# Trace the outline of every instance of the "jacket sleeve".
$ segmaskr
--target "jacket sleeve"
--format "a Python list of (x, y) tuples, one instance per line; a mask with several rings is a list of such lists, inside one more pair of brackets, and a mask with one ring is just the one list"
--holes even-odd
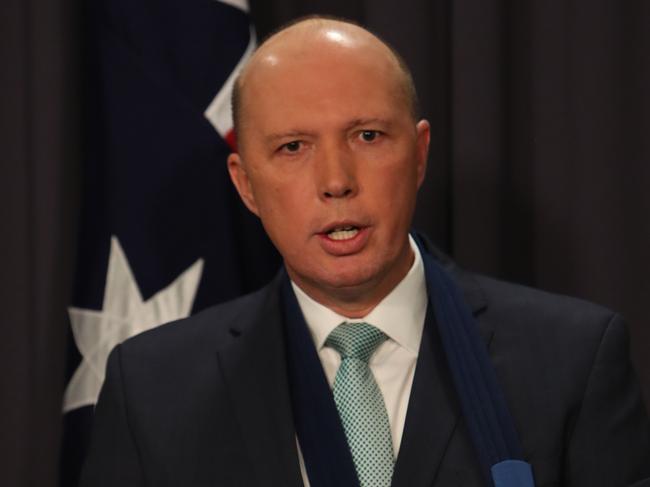
[(80, 487), (129, 487), (144, 486), (144, 481), (140, 461), (138, 449), (129, 425), (128, 410), (123, 383), (121, 349), (119, 345), (110, 353), (107, 365), (106, 376), (95, 411), (91, 444), (81, 476)]
[(643, 403), (637, 378), (630, 360), (628, 338), (624, 323), (619, 315), (614, 315), (605, 330), (592, 366), (582, 402), (569, 439), (565, 468), (565, 485), (571, 487), (624, 487), (650, 476), (650, 427)]

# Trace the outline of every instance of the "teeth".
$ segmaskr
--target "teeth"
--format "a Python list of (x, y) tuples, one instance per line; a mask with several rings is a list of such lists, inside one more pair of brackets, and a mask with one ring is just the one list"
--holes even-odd
[(345, 240), (353, 238), (360, 231), (354, 227), (341, 227), (343, 228), (338, 228), (328, 233), (328, 237), (333, 240)]

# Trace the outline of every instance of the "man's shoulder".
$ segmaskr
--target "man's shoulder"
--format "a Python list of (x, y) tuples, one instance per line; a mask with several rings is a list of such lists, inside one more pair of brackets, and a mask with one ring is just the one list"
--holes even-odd
[(542, 334), (556, 333), (562, 335), (573, 333), (579, 335), (598, 335), (603, 333), (612, 321), (622, 322), (620, 315), (611, 309), (580, 298), (528, 286), (473, 272), (464, 268), (434, 246), (424, 237), (424, 250), (450, 274), (462, 291), (469, 306), (481, 320), (488, 320), (497, 328), (539, 329)]
[(485, 295), (486, 303), (493, 312), (522, 313), (528, 314), (532, 312), (541, 319), (551, 320), (558, 319), (578, 322), (585, 321), (610, 321), (617, 313), (607, 307), (579, 298), (511, 282), (480, 274), (468, 273), (476, 282)]
[(522, 362), (533, 362), (547, 365), (552, 362), (558, 364), (582, 364), (573, 370), (588, 373), (596, 356), (610, 346), (620, 358), (627, 358), (628, 336), (625, 323), (621, 315), (603, 306), (581, 299), (561, 294), (550, 292), (473, 273), (472, 277), (483, 292), (486, 306), (477, 316), (480, 325), (493, 332), (493, 342), (491, 348), (494, 352), (521, 358)]
[(482, 335), (491, 339), (491, 350), (515, 356), (519, 353), (533, 361), (544, 362), (547, 357), (554, 357), (563, 362), (584, 361), (584, 367), (592, 360), (605, 342), (625, 354), (629, 343), (626, 326), (620, 314), (606, 307), (575, 297), (511, 282), (464, 269), (435, 247), (429, 247), (428, 251), (450, 274), (464, 294), (467, 303), (473, 311)]
[(429, 242), (425, 237), (418, 235), (425, 251), (449, 273), (462, 291), (468, 304), (480, 320), (489, 321), (494, 328), (539, 329), (542, 334), (556, 334), (601, 335), (612, 321), (623, 321), (617, 313), (603, 306), (575, 297), (511, 282), (465, 269)]

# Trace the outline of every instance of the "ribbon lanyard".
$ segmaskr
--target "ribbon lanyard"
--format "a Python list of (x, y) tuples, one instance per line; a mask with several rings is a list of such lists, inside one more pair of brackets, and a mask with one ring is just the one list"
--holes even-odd
[(433, 306), (440, 334), (455, 388), (459, 398), (464, 417), (484, 475), (488, 484), (497, 487), (535, 487), (530, 464), (524, 461), (518, 436), (495, 372), (473, 316), (459, 289), (447, 273), (426, 251), (415, 236), (423, 258), (430, 302)]

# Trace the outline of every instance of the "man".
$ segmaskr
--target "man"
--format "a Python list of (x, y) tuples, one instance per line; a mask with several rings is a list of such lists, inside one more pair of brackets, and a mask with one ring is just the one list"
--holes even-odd
[(97, 406), (93, 442), (81, 484), (89, 486), (191, 486), (326, 485), (475, 487), (489, 485), (544, 486), (613, 487), (630, 485), (650, 475), (648, 423), (627, 354), (626, 335), (620, 317), (600, 307), (465, 273), (419, 238), (408, 235), (417, 191), (424, 178), (429, 138), (429, 123), (416, 119), (415, 94), (409, 72), (393, 51), (369, 32), (347, 22), (309, 18), (283, 29), (262, 44), (239, 78), (232, 105), (240, 150), (227, 159), (231, 177), (246, 206), (257, 215), (284, 260), (284, 269), (272, 283), (256, 293), (136, 337), (117, 347), (109, 359), (106, 382)]

